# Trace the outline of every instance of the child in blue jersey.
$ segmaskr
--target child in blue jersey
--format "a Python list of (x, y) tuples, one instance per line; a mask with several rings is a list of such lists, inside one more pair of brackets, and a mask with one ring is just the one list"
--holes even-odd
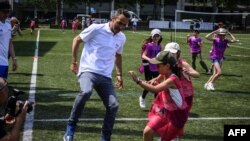
[[(157, 77), (159, 74), (157, 69), (157, 65), (149, 63), (149, 60), (155, 57), (161, 50), (161, 46), (160, 44), (162, 40), (162, 35), (160, 30), (158, 29), (153, 29), (151, 32), (151, 36), (147, 39), (144, 41), (143, 46), (142, 59), (142, 63), (144, 67), (145, 80), (148, 81), (152, 79), (153, 78)], [(145, 98), (148, 92), (148, 91), (144, 89), (141, 96), (139, 98), (139, 104), (141, 108), (146, 108), (145, 102)]]

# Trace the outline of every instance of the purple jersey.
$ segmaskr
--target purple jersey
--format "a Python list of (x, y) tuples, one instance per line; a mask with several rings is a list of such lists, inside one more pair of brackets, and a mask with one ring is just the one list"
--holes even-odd
[(188, 38), (188, 42), (191, 54), (192, 53), (196, 53), (201, 51), (201, 46), (199, 45), (202, 41), (203, 40), (199, 37), (196, 38), (195, 36), (191, 36)]
[[(149, 58), (153, 58), (157, 56), (156, 55), (161, 51), (161, 47), (162, 46), (151, 43), (148, 43), (146, 44), (146, 48), (147, 54), (145, 55)], [(150, 70), (154, 72), (159, 71), (157, 69), (157, 65), (153, 64), (149, 64), (149, 66)]]
[(214, 38), (213, 40), (213, 44), (210, 54), (210, 59), (216, 59), (221, 60), (223, 58), (226, 47), (227, 49), (228, 39), (226, 39)]

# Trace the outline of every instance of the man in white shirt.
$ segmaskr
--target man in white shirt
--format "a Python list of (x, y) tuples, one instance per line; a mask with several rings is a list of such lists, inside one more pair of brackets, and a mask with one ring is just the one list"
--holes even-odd
[(8, 18), (10, 11), (10, 10), (7, 5), (4, 5), (9, 2), (8, 1), (2, 2), (1, 1), (0, 10), (0, 77), (7, 79), (8, 73), (8, 55), (10, 54), (11, 57), (13, 62), (12, 67), (13, 65), (13, 70), (14, 72), (17, 68), (17, 64), (15, 56), (14, 48), (11, 39), (11, 27), (10, 20), (6, 18)]
[(133, 32), (135, 32), (137, 27), (137, 24), (139, 20), (138, 20), (135, 16), (131, 19)]
[[(112, 21), (104, 24), (93, 24), (84, 30), (77, 36), (73, 39), (72, 48), (72, 62), (70, 67), (73, 73), (77, 74), (80, 84), (81, 89), (79, 95), (76, 97), (69, 119), (66, 132), (64, 136), (64, 141), (73, 141), (73, 138), (76, 125), (84, 107), (86, 102), (90, 97), (94, 88), (97, 92), (106, 108), (106, 112), (102, 129), (102, 132), (100, 141), (110, 141), (113, 127), (115, 121), (116, 113), (118, 109), (118, 102), (112, 82), (112, 72), (115, 64), (116, 66), (116, 81), (115, 85), (119, 89), (123, 87), (122, 74), (122, 56), (123, 46), (125, 43), (126, 39), (125, 35), (121, 32), (125, 27), (129, 21), (130, 16), (127, 10), (122, 9), (118, 9), (116, 14), (112, 19)], [(78, 58), (77, 56), (79, 45), (84, 41), (84, 46), (81, 57), (79, 67), (77, 62)]]

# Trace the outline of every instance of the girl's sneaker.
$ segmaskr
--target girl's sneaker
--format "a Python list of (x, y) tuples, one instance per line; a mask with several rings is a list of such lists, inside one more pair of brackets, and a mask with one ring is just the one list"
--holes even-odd
[(142, 98), (142, 96), (139, 97), (139, 102), (140, 108), (144, 108), (142, 109), (146, 108), (145, 99)]
[(207, 90), (209, 90), (214, 91), (215, 89), (213, 83), (209, 82), (207, 85)]

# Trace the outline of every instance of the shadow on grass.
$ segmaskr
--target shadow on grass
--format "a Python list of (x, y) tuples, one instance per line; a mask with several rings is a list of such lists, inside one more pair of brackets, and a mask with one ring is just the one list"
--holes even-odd
[[(13, 72), (9, 72), (10, 75), (17, 75), (30, 76), (33, 74), (31, 73), (21, 73)], [(36, 74), (36, 76), (44, 76), (44, 74)]]
[(191, 140), (204, 141), (202, 140), (207, 141), (207, 140), (212, 141), (222, 141), (223, 139), (223, 137), (221, 136), (205, 135), (204, 134), (202, 135), (203, 134), (199, 135), (195, 135), (186, 133), (186, 135), (184, 132), (184, 137), (181, 138)]
[(196, 118), (199, 117), (199, 115), (195, 113), (191, 113), (190, 111), (189, 116), (189, 117), (193, 117), (191, 118), (196, 117)]
[[(68, 91), (64, 90), (66, 91), (51, 91), (47, 93), (37, 93), (36, 96), (37, 101), (36, 102), (36, 117), (39, 118), (53, 118), (51, 119), (58, 118), (67, 117), (69, 116), (75, 99), (78, 94), (79, 91)], [(84, 115), (84, 119), (85, 118), (104, 117), (105, 111), (106, 111), (102, 101), (98, 96), (94, 97), (95, 94), (93, 93), (91, 98), (87, 101), (84, 110), (82, 111), (82, 115)], [(122, 115), (119, 112), (120, 116), (124, 116), (126, 115)]]
[[(221, 74), (221, 76), (230, 77), (243, 77), (243, 75), (235, 74), (230, 74), (225, 73)], [(209, 76), (213, 75), (212, 74), (208, 74), (204, 72), (205, 73), (201, 73), (201, 74)]]
[[(76, 129), (75, 134), (88, 134), (88, 133), (95, 134), (98, 136), (100, 136), (103, 121), (96, 121), (92, 122), (86, 121), (81, 121), (76, 125), (78, 125)], [(129, 128), (127, 125), (128, 122), (122, 121), (116, 121), (113, 130), (113, 135), (130, 136), (138, 136), (138, 137), (142, 136), (143, 129), (133, 129), (134, 127)], [(59, 122), (61, 121), (57, 122), (35, 122), (35, 126), (34, 126), (33, 130), (40, 130), (55, 131), (55, 130), (64, 132), (66, 128), (67, 121), (63, 122)], [(121, 126), (125, 126), (125, 128), (123, 127), (118, 127)], [(79, 135), (75, 135), (77, 136)]]
[(222, 73), (222, 76), (231, 77), (243, 77), (243, 75), (236, 74), (232, 74)]
[(246, 91), (240, 91), (226, 90), (217, 90), (214, 92), (220, 92), (228, 94), (246, 94), (250, 95), (250, 92)]
[[(15, 51), (17, 56), (34, 56), (34, 51), (36, 47), (36, 41), (13, 41), (14, 47), (15, 47)], [(50, 42), (46, 41), (47, 42), (43, 41), (39, 41), (39, 56), (43, 56), (48, 52), (55, 46), (57, 42), (51, 41)]]

